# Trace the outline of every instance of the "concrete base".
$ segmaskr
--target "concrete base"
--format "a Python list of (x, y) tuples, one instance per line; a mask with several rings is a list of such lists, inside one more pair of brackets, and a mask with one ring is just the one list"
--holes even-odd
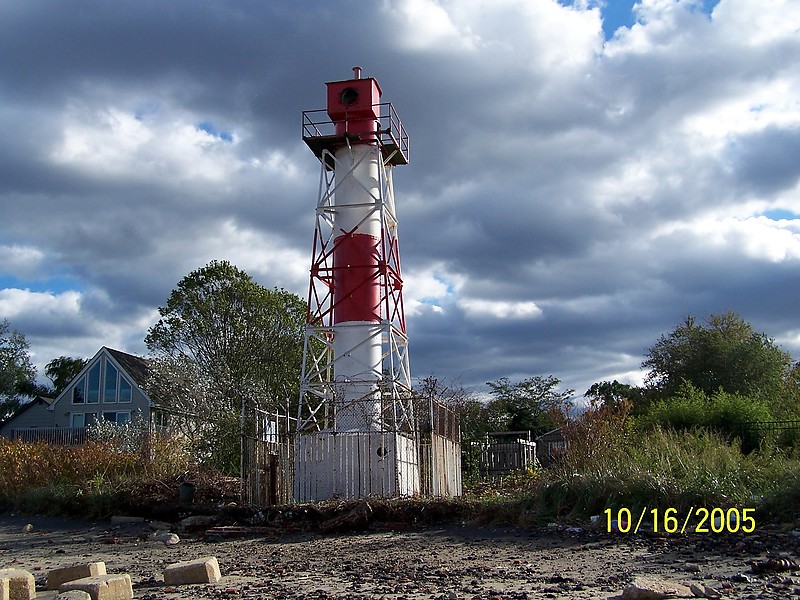
[(416, 442), (403, 434), (393, 433), (349, 431), (345, 432), (320, 432), (296, 435), (295, 443), (294, 499), (299, 502), (321, 501), (334, 498), (353, 499), (368, 497), (380, 497), (387, 498), (411, 496), (420, 492), (420, 482)]

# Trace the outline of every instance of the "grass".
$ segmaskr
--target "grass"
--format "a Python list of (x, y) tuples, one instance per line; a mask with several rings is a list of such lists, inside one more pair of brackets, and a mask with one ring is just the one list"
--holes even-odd
[(162, 477), (177, 469), (186, 469), (188, 463), (171, 441), (155, 438), (138, 451), (122, 451), (112, 442), (91, 442), (75, 447), (52, 446), (42, 442), (8, 441), (0, 437), (0, 508), (22, 512), (103, 517), (123, 509), (134, 492), (142, 482), (154, 477)]
[[(658, 427), (638, 429), (623, 415), (592, 415), (567, 430), (571, 442), (567, 451), (554, 467), (520, 472), (506, 478), (475, 483), (446, 511), (450, 517), (525, 526), (542, 525), (552, 521), (586, 523), (591, 515), (602, 515), (605, 509), (629, 508), (634, 514), (645, 508), (674, 508), (683, 515), (690, 507), (759, 508), (759, 521), (792, 521), (800, 517), (800, 459), (776, 449), (743, 454), (740, 443), (704, 429), (671, 430)], [(75, 448), (54, 447), (41, 443), (7, 442), (0, 439), (0, 509), (99, 518), (128, 510), (134, 497), (142, 505), (168, 501), (192, 464), (171, 440), (153, 440), (137, 451), (124, 451), (110, 443), (91, 442)], [(220, 486), (212, 482), (204, 487), (213, 490)]]

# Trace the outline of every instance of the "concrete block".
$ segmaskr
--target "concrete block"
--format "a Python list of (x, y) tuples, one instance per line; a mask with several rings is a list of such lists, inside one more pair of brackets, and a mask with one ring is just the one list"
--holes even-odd
[(104, 562), (95, 562), (54, 569), (48, 572), (47, 579), (47, 590), (59, 590), (61, 584), (78, 579), (102, 575), (106, 575), (106, 567)]
[(62, 592), (77, 590), (83, 591), (89, 594), (92, 600), (129, 600), (133, 598), (133, 592), (131, 579), (128, 574), (112, 574), (110, 575), (101, 575), (79, 579), (62, 584), (59, 589)]
[(57, 600), (91, 600), (90, 594), (84, 591), (80, 590), (72, 590), (57, 594)]
[(221, 578), (221, 574), (218, 562), (216, 557), (205, 557), (190, 561), (185, 561), (171, 564), (164, 570), (164, 584), (173, 585), (203, 583), (217, 583)]
[(0, 578), (0, 600), (9, 600), (9, 578)]
[(9, 600), (32, 600), (36, 596), (35, 585), (35, 579), (31, 573), (22, 569), (9, 568), (7, 569), (0, 569), (0, 579), (5, 579), (9, 580), (8, 591), (8, 596)]

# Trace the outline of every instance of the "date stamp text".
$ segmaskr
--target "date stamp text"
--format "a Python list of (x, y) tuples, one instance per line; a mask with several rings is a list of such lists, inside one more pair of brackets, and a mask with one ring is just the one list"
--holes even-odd
[(609, 508), (605, 510), (607, 532), (638, 533), (643, 526), (655, 533), (713, 533), (753, 533), (756, 527), (755, 508), (722, 508), (690, 507), (683, 515), (675, 508), (662, 509), (645, 507), (636, 515), (628, 508), (623, 507), (616, 509)]

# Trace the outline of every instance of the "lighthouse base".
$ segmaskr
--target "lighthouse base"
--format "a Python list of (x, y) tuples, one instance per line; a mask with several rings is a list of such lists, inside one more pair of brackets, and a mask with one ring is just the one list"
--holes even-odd
[(366, 497), (378, 497), (387, 498), (411, 496), (420, 493), (420, 481), (417, 442), (404, 434), (393, 432), (339, 432), (323, 431), (296, 435), (294, 446), (294, 472), (293, 495), (296, 502), (308, 502), (332, 499), (354, 499)]

